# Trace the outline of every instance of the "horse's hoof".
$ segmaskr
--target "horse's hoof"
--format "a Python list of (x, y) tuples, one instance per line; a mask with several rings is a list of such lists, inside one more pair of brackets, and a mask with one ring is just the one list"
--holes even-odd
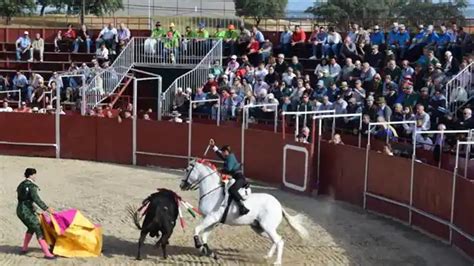
[(281, 262), (274, 262), (273, 265), (281, 265)]
[(136, 260), (141, 261), (143, 259), (140, 257), (136, 257)]
[(197, 248), (201, 248), (203, 246), (200, 238), (197, 234), (195, 237), (194, 235), (194, 239), (195, 247)]

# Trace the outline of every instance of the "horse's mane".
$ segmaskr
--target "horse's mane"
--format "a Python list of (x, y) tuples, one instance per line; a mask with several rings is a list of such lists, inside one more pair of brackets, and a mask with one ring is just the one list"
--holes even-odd
[(209, 160), (201, 158), (202, 159), (197, 159), (196, 162), (204, 165), (210, 168), (214, 171), (217, 171), (217, 169), (216, 165), (209, 161)]

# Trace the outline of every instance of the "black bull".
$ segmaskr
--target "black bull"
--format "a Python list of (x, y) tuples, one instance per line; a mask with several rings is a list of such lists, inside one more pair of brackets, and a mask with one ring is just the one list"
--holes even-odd
[[(137, 210), (129, 209), (129, 211), (133, 219), (135, 226), (141, 231), (138, 243), (138, 251), (136, 259), (141, 260), (141, 248), (144, 243), (145, 239), (148, 234), (152, 237), (157, 237), (161, 236), (155, 245), (159, 246), (160, 244), (163, 252), (163, 258), (167, 258), (166, 246), (169, 244), (169, 239), (171, 236), (176, 223), (179, 211), (178, 200), (179, 196), (171, 190), (163, 189), (159, 189), (159, 192), (153, 193), (142, 202), (142, 207)], [(140, 210), (144, 208), (148, 204), (144, 213), (145, 219), (140, 227)]]

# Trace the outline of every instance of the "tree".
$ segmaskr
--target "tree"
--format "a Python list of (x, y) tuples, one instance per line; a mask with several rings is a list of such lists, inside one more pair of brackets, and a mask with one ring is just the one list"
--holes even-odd
[(265, 17), (269, 17), (273, 18), (280, 17), (284, 15), (285, 9), (288, 3), (288, 0), (234, 0), (235, 4), (236, 16), (243, 16), (252, 17), (255, 19), (256, 25), (259, 25), (261, 19)]
[(118, 10), (123, 8), (123, 0), (38, 0), (38, 4), (42, 5), (42, 13), (45, 7), (50, 6), (54, 6), (58, 8), (66, 8), (67, 14), (71, 14), (76, 15), (82, 13), (83, 3), (85, 4), (85, 15), (92, 14), (98, 16), (102, 16), (108, 14), (112, 14)]
[(34, 0), (0, 0), (0, 16), (5, 17), (6, 19), (6, 24), (9, 24), (13, 16), (23, 15), (24, 14), (28, 11), (33, 11), (35, 7), (35, 3)]
[(467, 0), (459, 0), (454, 3), (437, 3), (408, 0), (353, 0), (349, 1), (345, 0), (328, 0), (327, 4), (311, 7), (305, 11), (310, 13), (340, 27), (345, 29), (350, 22), (365, 26), (377, 24), (383, 24), (383, 22), (398, 21), (409, 25), (422, 24), (433, 24), (438, 21), (463, 20), (462, 9), (467, 6)]

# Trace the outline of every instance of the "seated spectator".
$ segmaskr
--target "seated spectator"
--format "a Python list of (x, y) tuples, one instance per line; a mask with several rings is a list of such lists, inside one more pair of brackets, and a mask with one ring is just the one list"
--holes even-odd
[(367, 97), (365, 89), (362, 86), (362, 84), (361, 80), (357, 80), (355, 83), (355, 86), (353, 90), (353, 97), (355, 97), (358, 104), (362, 104), (366, 98)]
[(433, 145), (433, 141), (429, 138), (428, 134), (417, 134), (416, 137), (416, 146), (417, 148), (421, 148), (424, 150), (425, 150), (429, 151), (434, 149)]
[[(396, 141), (398, 138), (398, 134), (394, 128), (391, 125), (387, 124), (377, 125), (376, 128), (375, 137), (381, 139), (389, 141)], [(386, 122), (384, 118), (382, 117), (378, 117), (377, 120), (377, 122), (382, 123)]]
[(237, 56), (236, 55), (232, 55), (229, 62), (227, 64), (227, 68), (226, 68), (224, 73), (228, 76), (230, 81), (232, 82), (240, 65), (237, 60)]
[(406, 26), (402, 24), (401, 24), (399, 28), (399, 33), (397, 37), (397, 49), (394, 50), (395, 53), (397, 53), (399, 58), (401, 59), (405, 59), (405, 56), (410, 44), (410, 35), (406, 29)]
[(365, 61), (362, 65), (362, 68), (360, 74), (360, 80), (363, 82), (364, 86), (368, 85), (373, 79), (377, 71), (366, 62)]
[(303, 65), (299, 62), (298, 57), (294, 56), (293, 55), (291, 63), (287, 66), (290, 67), (295, 71), (299, 71), (301, 72), (305, 69), (303, 69)]
[(255, 82), (253, 93), (254, 91), (254, 95), (260, 95), (260, 92), (263, 90), (267, 91), (271, 88), (270, 87), (262, 78), (258, 78), (256, 84)]
[(370, 43), (372, 46), (375, 45), (379, 46), (384, 45), (385, 45), (385, 36), (383, 30), (380, 29), (379, 25), (375, 25), (373, 28), (373, 32), (370, 35)]
[(56, 53), (59, 53), (60, 51), (60, 45), (62, 41), (62, 35), (63, 35), (61, 30), (59, 30), (56, 34), (55, 38), (53, 44), (54, 42), (54, 49)]
[[(11, 86), (8, 76), (4, 76), (0, 75), (0, 91), (2, 91), (11, 90)], [(8, 98), (8, 93), (7, 96)]]
[(463, 130), (464, 129), (473, 129), (474, 127), (474, 118), (472, 115), (472, 110), (469, 108), (464, 108), (463, 112), (463, 116), (458, 123), (456, 127), (459, 129)]
[(302, 143), (307, 144), (309, 143), (307, 139), (307, 135), (306, 137), (303, 133), (299, 133), (296, 137), (296, 142), (298, 142)]
[(390, 60), (389, 62), (388, 60), (387, 66), (384, 70), (384, 74), (386, 75), (390, 75), (392, 81), (396, 83), (398, 83), (400, 80), (402, 72), (401, 70), (396, 64), (395, 60)]
[(96, 40), (96, 49), (99, 49), (104, 44), (105, 44), (107, 49), (111, 49), (111, 54), (115, 54), (116, 47), (118, 40), (118, 33), (116, 28), (114, 28), (112, 23), (109, 23), (108, 25), (101, 30)]
[(369, 65), (373, 67), (375, 70), (379, 70), (383, 67), (384, 59), (384, 55), (380, 52), (379, 51), (379, 46), (377, 45), (373, 45), (371, 51), (372, 52), (367, 55), (366, 55), (365, 59)]
[(41, 62), (43, 62), (44, 56), (43, 58), (44, 52), (44, 40), (38, 32), (36, 35), (36, 37), (31, 46), (30, 51), (30, 59), (27, 61), (32, 62), (34, 61), (34, 54), (35, 52), (39, 53), (40, 61)]
[(79, 46), (84, 43), (85, 43), (87, 53), (90, 53), (91, 49), (92, 41), (92, 36), (87, 27), (84, 23), (81, 27), (81, 30), (80, 30), (76, 39), (74, 42), (74, 48), (73, 53), (77, 53), (79, 50)]
[(327, 39), (327, 34), (324, 27), (320, 27), (316, 24), (312, 33), (308, 41), (309, 42), (311, 43), (312, 49), (312, 55), (309, 59), (318, 59), (323, 53), (323, 46)]
[(329, 27), (328, 32), (328, 36), (325, 43), (323, 45), (323, 57), (327, 58), (328, 57), (330, 56), (337, 57), (339, 56), (340, 47), (342, 42), (342, 38), (340, 34), (335, 31), (333, 27)]
[(343, 141), (342, 140), (341, 135), (336, 133), (336, 135), (335, 133), (333, 137), (329, 142), (329, 143), (337, 145), (344, 145)]
[(218, 82), (216, 80), (214, 75), (213, 74), (209, 74), (208, 77), (208, 81), (204, 84), (203, 91), (206, 93), (210, 92), (212, 86), (213, 87), (218, 87)]
[(427, 69), (429, 65), (435, 65), (441, 62), (434, 56), (434, 52), (433, 50), (423, 49), (424, 53), (417, 61), (417, 64), (421, 65), (421, 67), (425, 70)]
[(283, 73), (282, 77), (282, 81), (285, 82), (286, 86), (292, 86), (293, 80), (296, 76), (293, 72), (293, 69), (290, 67), (288, 67), (285, 73)]
[(450, 51), (446, 51), (445, 54), (445, 62), (443, 65), (443, 71), (446, 75), (450, 77), (457, 74), (459, 71), (459, 63), (457, 59), (453, 57), (452, 53)]
[(286, 25), (283, 25), (284, 29), (282, 33), (280, 35), (280, 43), (279, 41), (281, 51), (284, 56), (289, 56), (290, 54), (291, 44), (293, 36), (293, 33), (290, 28)]
[(73, 43), (74, 43), (77, 37), (76, 31), (73, 29), (73, 25), (72, 24), (68, 24), (68, 29), (64, 32), (59, 40), (57, 40), (57, 49), (60, 51), (66, 52), (70, 52), (73, 47)]
[(32, 112), (31, 108), (28, 107), (26, 102), (24, 101), (22, 101), (20, 106), (16, 109), (15, 108), (15, 112), (24, 113), (30, 113)]
[(173, 109), (180, 113), (185, 113), (188, 111), (189, 103), (189, 95), (185, 93), (181, 87), (179, 89), (178, 87), (174, 97), (173, 104)]
[(118, 39), (119, 51), (121, 51), (131, 39), (131, 34), (130, 30), (126, 27), (124, 23), (120, 23), (118, 30), (117, 29)]
[(300, 28), (302, 27), (297, 25), (296, 27), (295, 25), (295, 31), (292, 36), (292, 40), (291, 44), (293, 53), (293, 55), (300, 57), (304, 57), (305, 55), (305, 50), (306, 36), (305, 32)]
[(347, 37), (346, 38), (343, 43), (339, 56), (340, 54), (341, 59), (345, 60), (346, 58), (350, 58), (354, 60), (360, 60), (361, 58), (358, 54), (357, 46), (351, 41), (351, 38)]
[(285, 59), (284, 54), (278, 54), (277, 61), (275, 65), (275, 71), (281, 76), (286, 72), (288, 68), (288, 64), (286, 63), (284, 59)]
[(403, 89), (403, 93), (400, 96), (402, 101), (397, 100), (397, 102), (400, 102), (404, 105), (402, 106), (414, 108), (418, 100), (419, 96), (419, 94), (415, 92), (414, 93), (413, 86), (409, 85)]
[(243, 24), (239, 26), (240, 32), (239, 36), (237, 40), (237, 47), (239, 54), (244, 54), (246, 49), (247, 48), (250, 41), (251, 36), (251, 32), (247, 29), (245, 29), (245, 27)]
[[(457, 32), (455, 45), (454, 48), (455, 54), (462, 55), (467, 54), (465, 53), (472, 50), (471, 45), (472, 47), (472, 39), (470, 34), (464, 31), (463, 27), (459, 27)], [(458, 58), (461, 56), (457, 56)]]
[(23, 54), (27, 53), (29, 50), (31, 46), (31, 40), (30, 40), (28, 31), (25, 31), (24, 34), (17, 39), (15, 44), (16, 48), (16, 60), (19, 61), (22, 59)]
[[(379, 106), (375, 105), (374, 97), (372, 96), (368, 96), (364, 106), (363, 109), (363, 113), (369, 115), (371, 121), (375, 121), (377, 119), (378, 107)], [(357, 102), (357, 104), (363, 106), (363, 102)], [(357, 98), (356, 99), (357, 101)]]
[(316, 67), (314, 71), (314, 75), (318, 76), (322, 74), (322, 73), (326, 71), (329, 72), (329, 68), (328, 61), (326, 58), (322, 58), (320, 62)]
[(256, 64), (259, 59), (260, 44), (256, 39), (254, 36), (252, 36), (249, 43), (247, 47), (247, 52), (249, 59), (252, 63), (253, 65), (257, 65)]
[(235, 119), (240, 112), (242, 104), (243, 98), (236, 93), (236, 91), (231, 89), (230, 92), (230, 96), (225, 99), (223, 104), (224, 110), (228, 110), (227, 111), (224, 117), (230, 117), (231, 119)]
[(109, 61), (109, 50), (106, 45), (105, 43), (101, 43), (103, 44), (97, 49), (96, 53), (96, 57), (100, 65), (101, 63), (101, 65), (105, 62)]
[(3, 101), (2, 106), (0, 109), (0, 112), (13, 112), (13, 109), (9, 106), (9, 102), (7, 101)]
[(264, 36), (260, 30), (257, 29), (259, 28), (255, 25), (253, 26), (252, 27), (252, 36), (255, 37), (256, 41), (261, 45), (265, 40)]
[(409, 64), (409, 61), (407, 60), (403, 60), (402, 62), (401, 77), (399, 83), (399, 85), (403, 84), (405, 80), (409, 80), (414, 75), (415, 71)]
[(328, 68), (329, 76), (334, 80), (335, 80), (339, 77), (341, 70), (341, 66), (337, 63), (335, 58), (330, 58), (329, 61)]
[(384, 119), (389, 122), (392, 116), (392, 112), (391, 108), (387, 105), (384, 97), (379, 97), (377, 101), (378, 110), (377, 111), (377, 116), (379, 116), (384, 117)]
[(266, 63), (268, 58), (272, 55), (273, 50), (273, 45), (268, 38), (267, 38), (261, 46), (259, 51), (260, 57), (260, 62), (262, 62)]

